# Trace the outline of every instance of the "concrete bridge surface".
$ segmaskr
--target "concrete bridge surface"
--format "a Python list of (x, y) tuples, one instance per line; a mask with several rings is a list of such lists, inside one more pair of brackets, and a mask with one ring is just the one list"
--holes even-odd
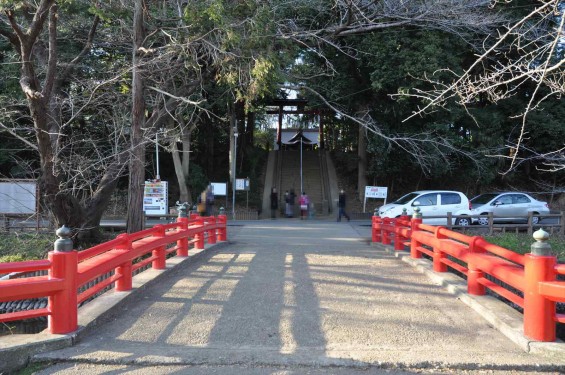
[(52, 361), (53, 365), (41, 370), (38, 374), (103, 374), (353, 374), (477, 373), (507, 374), (546, 373), (555, 374), (565, 372), (565, 355), (547, 355), (543, 351), (529, 352), (498, 330), (496, 324), (486, 320), (442, 286), (381, 247), (371, 246), (369, 222), (357, 223), (281, 219), (250, 222), (231, 222), (228, 228), (229, 244), (212, 247), (177, 266), (118, 306), (87, 331), (74, 346), (37, 355), (34, 361)]

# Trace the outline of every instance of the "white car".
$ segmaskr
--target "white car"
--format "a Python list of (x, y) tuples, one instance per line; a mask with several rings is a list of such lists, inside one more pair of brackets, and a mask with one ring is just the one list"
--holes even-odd
[[(494, 222), (527, 222), (529, 213), (536, 215), (550, 214), (547, 202), (539, 201), (527, 194), (519, 192), (505, 192), (503, 193), (488, 193), (482, 194), (471, 199), (471, 203), (473, 215), (487, 215), (492, 212)], [(473, 223), (477, 223), (481, 225), (488, 225), (488, 217), (481, 217), (479, 218), (473, 218)], [(541, 219), (539, 216), (532, 216), (532, 224), (538, 224)]]
[[(450, 212), (454, 215), (463, 215), (467, 216), (471, 215), (469, 199), (463, 193), (455, 191), (426, 190), (417, 191), (407, 194), (395, 201), (379, 208), (379, 216), (384, 217), (394, 218), (402, 215), (403, 209), (406, 209), (408, 215), (412, 215), (415, 207), (419, 207), (423, 218), (423, 222), (427, 224), (440, 225), (447, 225), (447, 213)], [(456, 225), (467, 226), (471, 224), (471, 219), (464, 217), (453, 219), (452, 225)], [(425, 218), (430, 216), (440, 216), (440, 218)]]

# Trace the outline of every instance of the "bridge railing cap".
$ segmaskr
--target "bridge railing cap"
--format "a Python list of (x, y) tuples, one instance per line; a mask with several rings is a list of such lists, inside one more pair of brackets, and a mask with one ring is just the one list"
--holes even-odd
[(56, 231), (56, 235), (59, 237), (54, 243), (54, 252), (71, 252), (74, 246), (73, 242), (71, 238), (72, 230), (64, 225)]

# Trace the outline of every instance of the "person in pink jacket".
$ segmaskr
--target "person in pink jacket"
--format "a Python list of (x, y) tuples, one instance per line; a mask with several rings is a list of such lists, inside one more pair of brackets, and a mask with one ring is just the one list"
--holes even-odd
[(309, 199), (305, 192), (302, 192), (302, 194), (299, 200), (301, 216), (301, 220), (305, 220), (308, 216), (309, 208)]

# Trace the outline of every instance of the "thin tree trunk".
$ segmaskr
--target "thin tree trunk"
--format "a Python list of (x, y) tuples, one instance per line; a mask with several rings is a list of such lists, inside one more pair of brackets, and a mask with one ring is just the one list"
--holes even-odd
[(366, 130), (363, 126), (359, 126), (358, 143), (358, 195), (360, 200), (363, 201), (364, 200), (365, 188), (367, 185), (367, 147)]
[(131, 154), (129, 162), (129, 176), (127, 226), (127, 231), (130, 233), (143, 230), (143, 186), (145, 179), (145, 147), (143, 141), (143, 132), (145, 117), (144, 85), (141, 68), (141, 61), (139, 49), (142, 45), (145, 36), (143, 6), (143, 0), (135, 0), (135, 6), (133, 24), (133, 29), (132, 84), (132, 114), (131, 137)]
[(172, 142), (171, 149), (175, 173), (176, 175), (179, 188), (179, 202), (190, 202), (189, 195), (188, 186), (188, 182), (184, 175), (183, 171), (183, 167), (176, 142)]

